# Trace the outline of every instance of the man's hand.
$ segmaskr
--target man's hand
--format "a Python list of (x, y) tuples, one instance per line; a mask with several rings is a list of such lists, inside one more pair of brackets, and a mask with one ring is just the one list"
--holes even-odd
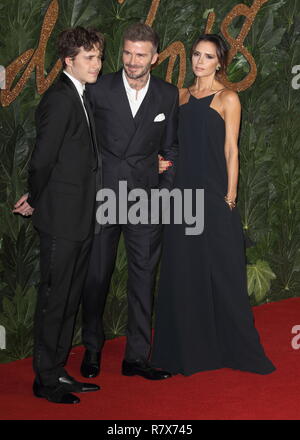
[(28, 193), (24, 195), (19, 199), (19, 200), (14, 206), (14, 208), (12, 212), (16, 214), (20, 214), (24, 216), (31, 216), (34, 210), (27, 202), (28, 197)]
[(174, 164), (170, 161), (165, 161), (161, 155), (158, 155), (159, 163), (159, 174), (163, 173), (164, 171), (168, 170), (169, 167), (173, 165)]

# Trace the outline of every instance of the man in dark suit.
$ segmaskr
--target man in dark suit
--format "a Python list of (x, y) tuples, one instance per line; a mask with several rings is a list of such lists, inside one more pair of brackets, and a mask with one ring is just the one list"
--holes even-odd
[[(149, 74), (151, 69), (157, 60), (158, 37), (153, 28), (138, 22), (125, 31), (122, 58), (124, 67), (119, 72), (102, 76), (96, 83), (88, 87), (88, 93), (94, 115), (98, 139), (101, 148), (103, 161), (103, 187), (114, 190), (118, 200), (119, 181), (126, 181), (129, 190), (141, 188), (150, 193), (151, 188), (166, 188), (171, 189), (175, 170), (174, 166), (159, 176), (158, 171), (158, 153), (171, 163), (176, 159), (178, 147), (177, 136), (178, 91), (176, 87)], [(152, 380), (164, 379), (170, 377), (169, 373), (152, 367), (148, 361), (151, 347), (151, 321), (154, 283), (157, 265), (160, 255), (162, 226), (157, 224), (122, 224), (118, 220), (116, 224), (98, 225), (98, 234), (94, 237), (87, 279), (83, 295), (83, 342), (86, 348), (80, 371), (84, 377), (95, 377), (100, 371), (101, 350), (105, 340), (102, 317), (116, 258), (121, 231), (124, 236), (126, 246), (128, 263), (128, 311), (127, 342), (125, 356), (122, 365), (122, 374), (130, 376), (139, 375)]]
[(79, 398), (71, 393), (94, 391), (99, 390), (99, 385), (82, 383), (69, 376), (64, 368), (71, 346), (75, 320), (88, 265), (88, 261), (95, 225), (95, 207), (96, 191), (101, 187), (101, 159), (97, 147), (93, 116), (85, 97), (85, 84), (95, 82), (101, 68), (101, 59), (104, 41), (102, 35), (97, 32), (78, 27), (62, 32), (59, 37), (58, 47), (64, 70), (59, 79), (44, 95), (36, 111), (36, 125), (37, 133), (36, 144), (30, 161), (28, 182), (29, 194), (23, 196), (15, 206), (14, 212), (24, 215), (32, 215), (33, 223), (40, 236), (40, 262), (41, 278), (35, 318), (33, 366), (36, 374), (33, 389), (35, 396), (45, 398), (54, 403), (79, 403)]

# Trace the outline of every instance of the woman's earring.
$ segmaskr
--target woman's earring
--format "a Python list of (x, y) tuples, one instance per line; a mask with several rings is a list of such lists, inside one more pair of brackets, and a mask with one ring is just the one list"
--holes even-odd
[(216, 71), (219, 71), (221, 66), (219, 64), (216, 69)]

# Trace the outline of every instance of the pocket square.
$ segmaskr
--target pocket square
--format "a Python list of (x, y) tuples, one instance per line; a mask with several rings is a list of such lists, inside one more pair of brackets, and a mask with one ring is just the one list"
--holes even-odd
[(160, 114), (159, 114), (155, 117), (154, 122), (160, 122), (164, 120), (165, 120), (165, 115), (166, 114), (162, 113)]

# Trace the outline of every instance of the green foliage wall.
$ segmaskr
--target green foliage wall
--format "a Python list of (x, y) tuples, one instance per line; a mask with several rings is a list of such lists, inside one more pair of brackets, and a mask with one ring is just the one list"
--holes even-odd
[[(300, 30), (300, 6), (298, 0), (269, 0), (260, 10), (244, 43), (255, 59), (258, 71), (256, 80), (252, 87), (240, 94), (243, 107), (242, 129), (240, 139), (240, 163), (239, 206), (246, 234), (257, 244), (248, 250), (248, 284), (252, 305), (300, 295), (300, 272), (299, 235), (300, 214), (299, 205), (300, 185), (299, 157), (300, 149), (300, 129), (299, 125), (300, 91), (292, 87), (292, 67), (300, 64), (299, 34)], [(35, 141), (34, 110), (40, 98), (36, 91), (34, 72), (19, 97), (8, 107), (0, 108), (0, 141), (1, 157), (0, 180), (0, 324), (6, 328), (6, 350), (0, 350), (0, 362), (26, 357), (32, 353), (32, 325), (38, 279), (38, 240), (29, 220), (11, 214), (12, 205), (26, 189), (27, 165)], [(98, 27), (105, 35), (107, 43), (103, 73), (115, 71), (120, 68), (121, 36), (125, 27), (132, 22), (146, 19), (152, 0), (126, 0), (120, 5), (117, 0), (59, 0), (59, 17), (47, 46), (45, 67), (48, 73), (57, 59), (55, 48), (56, 37), (62, 29), (77, 25)], [(177, 40), (182, 41), (188, 51), (194, 38), (205, 29), (208, 9), (217, 12), (213, 32), (219, 32), (221, 22), (239, 0), (161, 0), (153, 26), (161, 36), (161, 51)], [(37, 47), (43, 19), (50, 0), (0, 0), (0, 65), (7, 66), (25, 50)], [(122, 242), (107, 304), (105, 325), (108, 338), (124, 334), (126, 323), (126, 258)], [(238, 81), (248, 72), (249, 66), (241, 54), (237, 54), (229, 70), (229, 80)], [(231, 36), (237, 36), (245, 19), (241, 17), (234, 20), (230, 28)], [(167, 60), (155, 69), (154, 74), (166, 78)], [(79, 317), (74, 342), (80, 343), (80, 319)], [(185, 84), (191, 83), (192, 75), (188, 68)], [(174, 71), (173, 82), (177, 84), (178, 62)], [(241, 0), (246, 6), (252, 6), (252, 0)]]

